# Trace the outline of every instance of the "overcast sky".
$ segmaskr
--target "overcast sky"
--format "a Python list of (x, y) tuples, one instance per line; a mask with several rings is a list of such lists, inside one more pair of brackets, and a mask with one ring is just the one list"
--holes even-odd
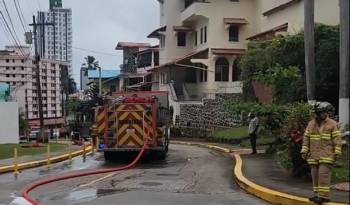
[[(84, 61), (84, 56), (91, 55), (95, 56), (100, 63), (102, 68), (111, 69), (119, 69), (119, 66), (122, 62), (122, 52), (114, 50), (118, 41), (129, 41), (157, 43), (157, 41), (151, 39), (147, 39), (146, 36), (159, 25), (159, 8), (157, 0), (63, 0), (63, 8), (72, 8), (73, 32), (73, 47), (83, 48), (116, 55), (116, 56), (98, 54), (79, 50), (73, 48), (73, 74), (77, 83), (79, 83), (79, 70), (81, 65)], [(32, 22), (32, 16), (39, 10), (47, 11), (49, 8), (49, 0), (19, 0), (22, 9), (27, 23)], [(17, 34), (23, 43), (23, 30), (16, 12), (13, 0), (5, 0), (15, 27)], [(6, 45), (11, 44), (0, 25), (0, 51)], [(0, 1), (0, 8), (4, 13), (4, 7), (1, 0)]]

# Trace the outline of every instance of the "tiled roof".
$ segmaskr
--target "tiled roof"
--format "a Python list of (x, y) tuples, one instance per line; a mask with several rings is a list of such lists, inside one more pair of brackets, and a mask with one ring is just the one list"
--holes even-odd
[(288, 23), (287, 23), (280, 25), (271, 29), (265, 31), (254, 35), (247, 38), (247, 40), (253, 40), (260, 37), (270, 34), (275, 34), (277, 32), (283, 31), (287, 31), (288, 29)]
[(220, 48), (212, 48), (211, 50), (214, 55), (241, 55), (247, 50), (243, 49), (236, 49)]
[(116, 50), (122, 50), (124, 48), (147, 48), (152, 46), (148, 43), (131, 42), (118, 42), (117, 47), (116, 45)]

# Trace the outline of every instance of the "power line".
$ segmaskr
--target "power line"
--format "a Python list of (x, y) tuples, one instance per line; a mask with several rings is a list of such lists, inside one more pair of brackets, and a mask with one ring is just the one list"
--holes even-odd
[(26, 29), (25, 24), (26, 26), (25, 19), (23, 17), (23, 13), (20, 7), (20, 5), (18, 1), (19, 0), (13, 0), (16, 10), (17, 13), (21, 24), (24, 32), (26, 32)]
[(84, 48), (74, 47), (72, 48), (78, 50), (79, 50), (87, 52), (91, 52), (92, 53), (104, 55), (108, 56), (123, 57), (122, 55), (119, 55), (105, 52), (93, 50)]
[(3, 17), (5, 23), (8, 28), (8, 29), (10, 32), (12, 37), (14, 38), (15, 42), (19, 49), (23, 57), (24, 56), (26, 55), (24, 54), (23, 50), (20, 45), (20, 41), (17, 35), (16, 31), (14, 27), (14, 25), (8, 10), (6, 4), (4, 0), (2, 0), (5, 10), (9, 19), (10, 24), (12, 28), (12, 32), (11, 29), (5, 17), (1, 11), (1, 13), (2, 19)]

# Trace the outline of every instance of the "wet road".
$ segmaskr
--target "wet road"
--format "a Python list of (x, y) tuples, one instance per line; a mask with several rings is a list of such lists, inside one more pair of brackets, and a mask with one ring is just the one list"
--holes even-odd
[[(139, 204), (146, 205), (150, 204), (155, 205), (160, 204), (164, 205), (187, 204), (215, 205), (238, 204), (253, 205), (266, 203), (247, 194), (239, 189), (237, 185), (232, 181), (232, 159), (227, 155), (206, 149), (197, 147), (180, 145), (171, 145), (168, 157), (165, 161), (145, 161), (141, 163), (134, 169), (113, 173), (103, 174), (73, 179), (46, 185), (35, 190), (31, 194), (43, 204), (52, 205), (67, 204), (65, 205), (82, 204), (115, 204), (132, 205)], [(89, 156), (84, 164), (81, 157), (75, 158), (71, 164), (67, 162), (53, 165), (49, 171), (46, 167), (27, 170), (23, 171), (15, 182), (13, 174), (0, 175), (0, 205), (17, 204), (25, 204), (20, 202), (19, 191), (25, 185), (38, 179), (52, 175), (56, 175), (77, 170), (119, 166), (121, 162), (104, 162), (102, 155), (98, 153), (93, 156)]]

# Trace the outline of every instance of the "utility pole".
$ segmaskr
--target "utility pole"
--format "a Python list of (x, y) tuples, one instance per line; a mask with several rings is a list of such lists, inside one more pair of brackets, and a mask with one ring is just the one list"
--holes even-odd
[(102, 67), (98, 66), (99, 72), (99, 96), (102, 97), (102, 85), (101, 72), (101, 68)]
[(349, 115), (350, 110), (349, 109), (349, 56), (350, 58), (349, 51), (349, 20), (350, 22), (349, 15), (349, 0), (339, 0), (340, 14), (340, 65), (339, 72), (340, 76), (339, 80), (339, 122), (343, 130), (346, 124), (348, 125), (350, 124)]
[(316, 101), (315, 90), (315, 55), (314, 28), (314, 0), (305, 0), (304, 3), (304, 34), (305, 56), (305, 66), (306, 78), (307, 94), (308, 102), (311, 103)]
[(41, 23), (36, 23), (36, 20), (34, 15), (33, 18), (33, 23), (28, 25), (33, 26), (33, 35), (34, 41), (35, 59), (36, 71), (35, 75), (37, 86), (38, 99), (39, 111), (40, 132), (40, 137), (45, 143), (46, 141), (46, 137), (44, 140), (44, 124), (43, 113), (42, 94), (40, 73), (40, 63), (41, 57), (38, 50), (38, 41), (37, 30), (38, 26), (53, 25), (51, 24), (47, 24), (43, 22)]

